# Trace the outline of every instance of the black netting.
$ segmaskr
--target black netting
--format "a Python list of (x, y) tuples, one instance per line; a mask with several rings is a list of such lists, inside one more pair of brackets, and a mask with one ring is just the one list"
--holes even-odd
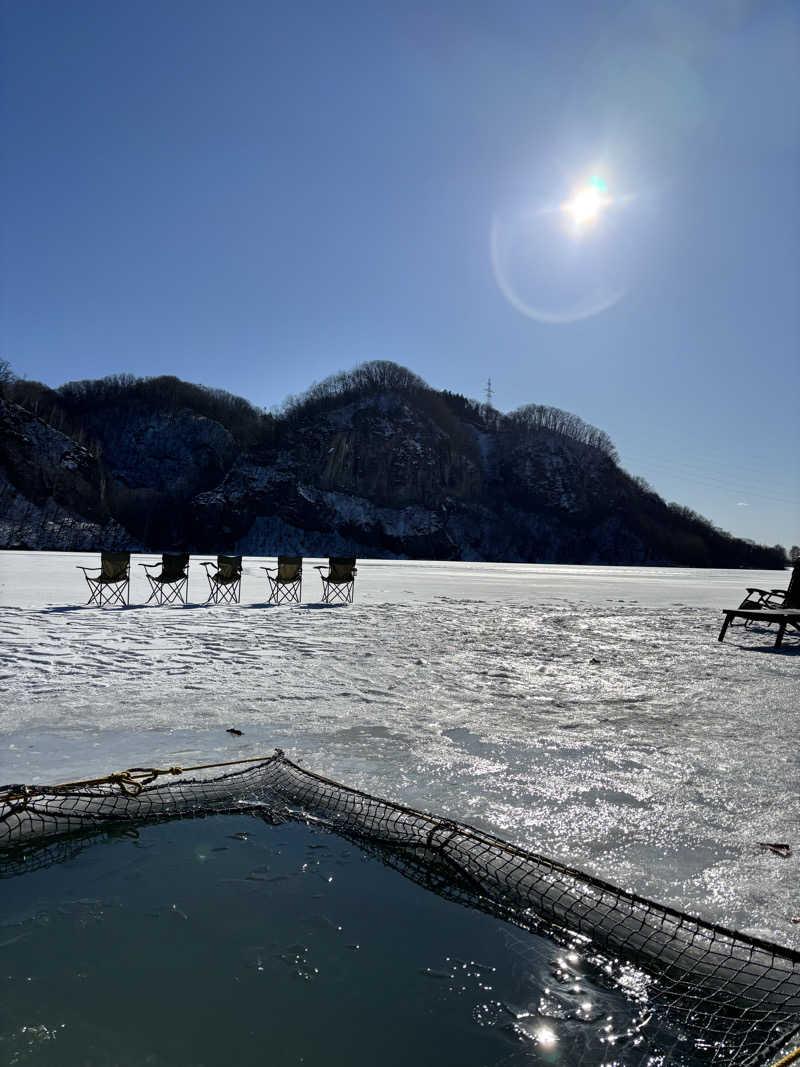
[(315, 775), (290, 762), (279, 752), (275, 757), (215, 778), (188, 778), (178, 767), (167, 771), (136, 770), (90, 782), (48, 787), (7, 786), (0, 789), (0, 845), (3, 874), (14, 874), (53, 862), (76, 846), (64, 835), (79, 831), (108, 832), (132, 823), (204, 813), (254, 812), (267, 817), (312, 820), (359, 843), (402, 872), (444, 896), (491, 913), (525, 929), (545, 931), (562, 940), (576, 935), (607, 960), (629, 960), (649, 975), (648, 1007), (665, 1012), (713, 1062), (751, 1067), (766, 1063), (800, 1028), (800, 953), (706, 923), (462, 824), (400, 806)]

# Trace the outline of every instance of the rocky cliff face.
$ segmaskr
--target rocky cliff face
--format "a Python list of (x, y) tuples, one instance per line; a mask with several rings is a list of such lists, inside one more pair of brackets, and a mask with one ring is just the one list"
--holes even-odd
[(214, 489), (197, 495), (193, 503), (193, 527), (209, 538), (216, 528), (226, 529), (243, 552), (270, 554), (275, 537), (282, 543), (275, 551), (300, 550), (310, 553), (314, 544), (326, 555), (333, 537), (342, 552), (357, 551), (380, 555), (413, 555), (424, 548), (438, 557), (457, 558), (459, 550), (443, 529), (448, 505), (480, 501), (484, 474), (473, 432), (467, 450), (458, 447), (444, 429), (400, 394), (389, 393), (349, 402), (309, 418), (292, 419), (281, 431), (279, 444), (257, 457), (244, 452), (235, 460), (224, 479)]
[(87, 448), (22, 407), (5, 402), (0, 397), (0, 547), (44, 547), (70, 549), (89, 549), (100, 543), (111, 548), (121, 547), (135, 541), (113, 518), (106, 505), (104, 471), (96, 456)]
[[(180, 546), (201, 552), (234, 551), (257, 555), (292, 553), (484, 560), (630, 563), (653, 561), (693, 564), (780, 566), (767, 550), (729, 538), (696, 516), (679, 515), (620, 470), (606, 436), (568, 415), (548, 409), (527, 409), (524, 421), (431, 389), (416, 379), (393, 386), (394, 364), (371, 364), (380, 370), (380, 388), (373, 373), (357, 387), (318, 388), (314, 396), (277, 418), (258, 413), (245, 402), (169, 379), (80, 384), (80, 390), (35, 399), (46, 415), (37, 417), (17, 402), (0, 406), (0, 539), (5, 546), (24, 542), (36, 547), (118, 547), (123, 543), (157, 550)], [(57, 420), (70, 422), (70, 433), (53, 428)], [(76, 425), (89, 444), (75, 440)]]
[(216, 484), (235, 459), (238, 449), (230, 432), (213, 420), (190, 412), (165, 413), (161, 412), (145, 413), (135, 410), (109, 422), (99, 419), (88, 427), (102, 442), (103, 457), (116, 484), (158, 490), (192, 492)]

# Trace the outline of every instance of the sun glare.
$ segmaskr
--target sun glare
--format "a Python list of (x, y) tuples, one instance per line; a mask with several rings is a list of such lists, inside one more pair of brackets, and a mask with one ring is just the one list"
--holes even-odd
[(582, 225), (591, 223), (597, 220), (602, 210), (610, 201), (606, 195), (607, 189), (605, 182), (598, 178), (592, 178), (586, 187), (577, 192), (572, 199), (563, 205), (563, 210), (571, 216), (576, 225)]
[[(633, 200), (633, 195), (611, 192), (603, 170), (594, 171), (587, 169), (573, 174), (571, 183), (560, 188), (568, 193), (564, 199), (552, 195), (538, 204), (530, 201), (508, 206), (495, 214), (490, 231), (490, 251), (495, 280), (509, 303), (523, 314), (545, 323), (568, 323), (596, 315), (616, 304), (626, 291), (631, 260), (630, 218), (622, 206)], [(553, 179), (563, 182), (566, 175), (542, 173), (539, 183), (544, 197), (546, 188), (553, 189)]]
[(596, 219), (601, 207), (601, 198), (595, 190), (589, 188), (579, 193), (566, 207), (576, 223), (582, 223)]

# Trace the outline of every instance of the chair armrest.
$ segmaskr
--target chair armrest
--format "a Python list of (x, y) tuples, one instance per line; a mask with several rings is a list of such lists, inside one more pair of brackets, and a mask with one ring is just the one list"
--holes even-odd
[[(785, 593), (782, 591), (773, 591), (775, 592), (765, 594), (762, 599), (765, 605), (768, 607), (778, 606), (779, 607), (783, 606), (783, 601), (785, 598)], [(773, 606), (773, 600), (780, 600), (779, 604)]]
[(277, 573), (277, 568), (269, 568), (261, 565), (260, 569), (264, 570), (268, 574), (272, 574), (273, 572)]
[(76, 569), (80, 569), (85, 573), (96, 570), (100, 574), (102, 571), (102, 567), (93, 567), (87, 568), (76, 564)]
[(325, 565), (314, 565), (315, 569), (320, 570), (318, 571), (328, 570), (328, 567)]
[(207, 569), (209, 567), (216, 567), (216, 563), (212, 561), (199, 561), (201, 565)]
[(160, 566), (160, 563), (153, 563), (149, 564), (145, 563), (139, 563), (138, 566), (145, 568), (155, 568)]

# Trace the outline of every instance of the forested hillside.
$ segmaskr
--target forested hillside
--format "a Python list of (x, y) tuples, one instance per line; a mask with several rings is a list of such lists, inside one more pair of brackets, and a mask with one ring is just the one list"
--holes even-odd
[(609, 435), (569, 413), (533, 403), (506, 414), (457, 394), (434, 390), (407, 368), (377, 360), (319, 382), (276, 412), (261, 411), (240, 397), (168, 377), (137, 379), (127, 375), (69, 383), (57, 389), (7, 376), (0, 389), (0, 547), (75, 548), (124, 547), (159, 550), (182, 547), (201, 552), (234, 551), (262, 555), (290, 553), (541, 562), (670, 563), (697, 566), (782, 567), (783, 552), (729, 536), (686, 508), (666, 503), (644, 483), (622, 470)]

